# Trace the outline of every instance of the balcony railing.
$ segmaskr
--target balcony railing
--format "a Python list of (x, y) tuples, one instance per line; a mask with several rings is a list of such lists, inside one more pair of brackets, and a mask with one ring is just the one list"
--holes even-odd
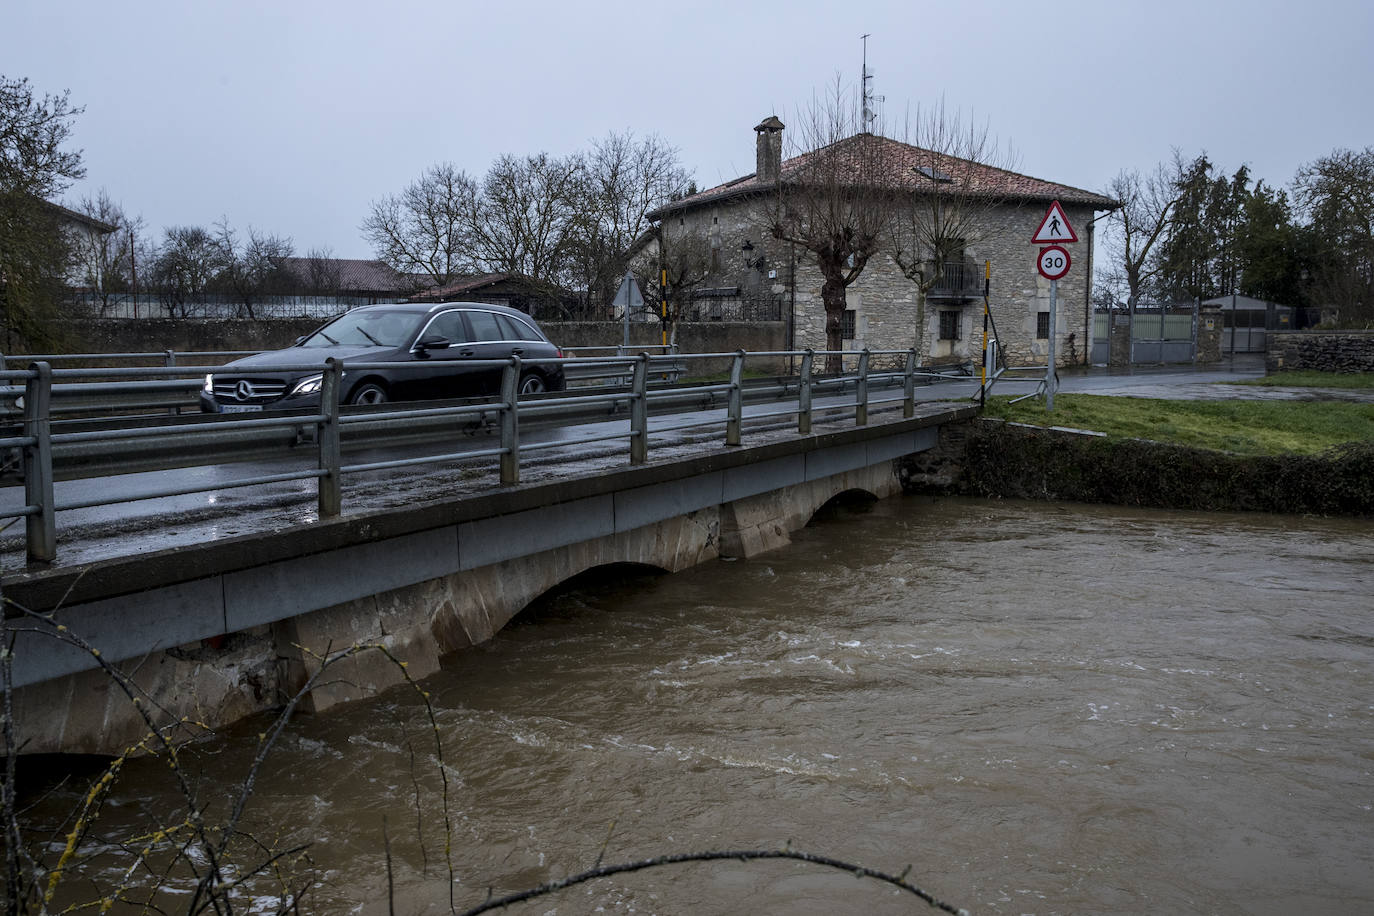
[(928, 298), (953, 301), (966, 301), (981, 297), (983, 290), (983, 267), (973, 262), (960, 262), (930, 263), (927, 268), (934, 273), (935, 282), (927, 294)]

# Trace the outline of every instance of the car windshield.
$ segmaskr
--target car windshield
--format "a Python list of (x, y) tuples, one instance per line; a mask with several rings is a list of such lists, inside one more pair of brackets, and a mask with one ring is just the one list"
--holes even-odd
[(308, 337), (300, 345), (304, 347), (362, 346), (399, 347), (407, 343), (424, 313), (417, 311), (378, 311), (359, 309), (345, 314)]

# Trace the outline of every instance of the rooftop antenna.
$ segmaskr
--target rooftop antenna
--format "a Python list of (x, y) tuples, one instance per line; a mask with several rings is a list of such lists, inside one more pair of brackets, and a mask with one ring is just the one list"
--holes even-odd
[(861, 74), (862, 115), (861, 129), (867, 132), (877, 116), (874, 106), (875, 99), (878, 103), (886, 100), (884, 96), (873, 96), (868, 82), (873, 79), (873, 74), (867, 69), (866, 56), (867, 39), (872, 33), (865, 33), (860, 37), (863, 44), (863, 56)]

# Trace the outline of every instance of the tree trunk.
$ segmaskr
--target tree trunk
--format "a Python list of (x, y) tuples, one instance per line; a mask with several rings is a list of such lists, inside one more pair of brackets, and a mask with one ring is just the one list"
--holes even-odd
[(920, 282), (917, 287), (916, 323), (913, 346), (916, 351), (916, 366), (923, 366), (927, 350), (925, 346), (927, 297), (924, 282)]
[(842, 357), (839, 352), (843, 347), (843, 320), (847, 305), (845, 284), (837, 278), (827, 277), (822, 286), (822, 297), (826, 318), (826, 350), (833, 351), (826, 356), (825, 366), (828, 374), (840, 374), (843, 370)]

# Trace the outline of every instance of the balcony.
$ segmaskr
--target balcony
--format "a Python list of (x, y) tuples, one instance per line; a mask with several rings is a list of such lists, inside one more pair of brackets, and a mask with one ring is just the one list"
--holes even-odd
[(971, 261), (957, 261), (940, 263), (930, 262), (926, 268), (934, 274), (935, 282), (927, 294), (927, 299), (945, 302), (966, 302), (982, 297), (984, 272), (982, 266)]

